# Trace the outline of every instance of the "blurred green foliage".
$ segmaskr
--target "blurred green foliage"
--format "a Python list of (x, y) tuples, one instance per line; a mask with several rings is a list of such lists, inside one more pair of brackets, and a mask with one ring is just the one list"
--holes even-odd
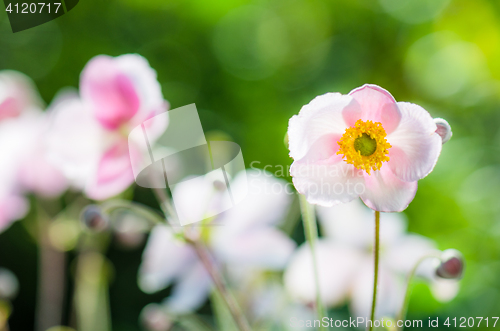
[[(425, 319), (429, 316), (498, 316), (500, 309), (500, 153), (500, 2), (493, 0), (258, 0), (254, 1), (148, 0), (81, 0), (76, 8), (54, 21), (16, 34), (11, 33), (6, 13), (0, 15), (0, 69), (15, 69), (33, 77), (47, 105), (63, 86), (78, 86), (79, 74), (88, 60), (98, 54), (118, 55), (126, 53), (138, 53), (146, 57), (157, 72), (165, 97), (174, 108), (191, 103), (197, 104), (205, 131), (222, 130), (241, 145), (246, 163), (261, 161), (260, 165), (285, 166), (292, 162), (283, 143), (289, 118), (317, 95), (332, 91), (345, 93), (365, 83), (378, 84), (389, 90), (397, 100), (415, 102), (425, 107), (433, 116), (447, 118), (455, 135), (445, 146), (434, 172), (421, 181), (417, 196), (406, 212), (409, 218), (409, 230), (435, 239), (441, 249), (456, 248), (464, 253), (468, 264), (459, 296), (449, 304), (433, 302), (426, 286), (416, 286), (408, 317)], [(30, 330), (33, 324), (36, 277), (36, 246), (18, 222), (0, 236), (0, 264), (13, 270), (20, 279), (21, 293), (15, 301), (11, 330)], [(110, 288), (114, 330), (136, 330), (139, 311), (149, 302), (162, 300), (166, 292), (150, 296), (141, 293), (136, 284), (136, 275), (142, 249), (127, 251), (112, 248), (108, 256), (115, 267), (115, 279)], [(136, 189), (136, 200), (145, 201), (152, 199), (147, 191)]]

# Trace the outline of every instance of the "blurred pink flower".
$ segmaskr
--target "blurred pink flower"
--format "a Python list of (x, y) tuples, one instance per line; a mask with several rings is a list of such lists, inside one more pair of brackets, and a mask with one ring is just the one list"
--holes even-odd
[[(318, 207), (318, 214), (324, 237), (319, 240), (316, 247), (316, 257), (319, 268), (319, 277), (321, 296), (326, 306), (331, 307), (341, 305), (348, 300), (352, 315), (367, 318), (370, 313), (373, 287), (373, 234), (374, 230), (373, 211), (365, 207), (358, 199), (349, 203), (331, 207)], [(432, 240), (419, 235), (405, 233), (406, 222), (402, 214), (383, 214), (381, 218), (381, 247), (379, 271), (379, 291), (376, 314), (380, 317), (387, 316), (395, 316), (403, 302), (406, 276), (422, 256), (438, 252)], [(315, 291), (311, 256), (309, 246), (303, 244), (293, 256), (284, 274), (284, 282), (287, 292), (296, 300), (306, 303), (312, 303), (315, 299)], [(449, 300), (456, 295), (458, 288), (457, 282), (444, 283), (432, 275), (435, 270), (434, 259), (427, 259), (418, 269), (418, 274), (432, 281), (432, 288), (436, 298)]]
[(21, 196), (14, 193), (10, 193), (0, 192), (0, 233), (9, 227), (12, 222), (21, 218), (24, 217), (28, 210), (28, 202)]
[(28, 203), (23, 199), (22, 193), (30, 192), (47, 197), (59, 195), (66, 189), (66, 180), (58, 170), (47, 161), (45, 153), (46, 149), (47, 114), (41, 111), (43, 104), (33, 83), (29, 78), (20, 73), (12, 71), (1, 71), (0, 76), (0, 154), (2, 158), (0, 165), (0, 230), (6, 228), (12, 221), (23, 217), (28, 209)]
[[(59, 165), (77, 188), (82, 189), (88, 197), (98, 200), (106, 199), (122, 192), (133, 183), (134, 178), (132, 172), (129, 153), (139, 153), (139, 150), (129, 150), (128, 132), (146, 120), (168, 109), (168, 104), (163, 98), (160, 85), (156, 78), (156, 73), (149, 65), (146, 59), (136, 54), (127, 54), (115, 58), (101, 55), (91, 59), (82, 72), (80, 82), (80, 96), (70, 92), (62, 93), (52, 105), (53, 121), (50, 136), (50, 156), (53, 162)], [(168, 124), (154, 121), (159, 126), (147, 132), (160, 133)], [(158, 137), (152, 136), (149, 140), (153, 141)]]
[(27, 110), (38, 109), (43, 109), (43, 103), (36, 89), (35, 85), (30, 78), (19, 72), (8, 70), (0, 71), (0, 121), (9, 118), (13, 118), (17, 117)]
[(403, 211), (413, 199), (417, 189), (417, 181), (427, 175), (433, 170), (441, 151), (442, 139), (436, 131), (438, 128), (427, 111), (417, 105), (404, 102), (397, 102), (389, 92), (376, 85), (365, 85), (345, 95), (338, 93), (328, 93), (317, 97), (302, 108), (299, 114), (290, 119), (288, 131), (290, 155), (294, 160), (291, 169), (294, 184), (298, 191), (306, 196), (310, 203), (329, 206), (347, 202), (359, 197), (372, 209), (386, 212)]
[[(192, 226), (184, 227), (186, 231), (193, 230), (202, 232), (207, 244), (213, 253), (216, 262), (238, 270), (280, 270), (285, 266), (295, 247), (295, 243), (284, 233), (276, 228), (285, 216), (292, 196), (287, 193), (285, 183), (269, 174), (256, 171), (248, 171), (249, 187), (248, 196), (233, 208), (217, 216), (210, 225), (203, 227)], [(174, 283), (173, 293), (165, 300), (166, 308), (172, 313), (185, 313), (197, 309), (206, 299), (211, 287), (211, 281), (192, 247), (177, 237), (169, 226), (159, 225), (153, 229), (144, 253), (139, 273), (139, 284), (142, 290), (149, 293), (158, 291)], [(212, 197), (220, 193), (217, 184), (200, 177), (198, 182), (192, 184), (198, 186), (200, 192), (212, 192), (207, 197), (213, 204), (218, 200)], [(240, 174), (233, 180), (232, 189), (237, 191), (240, 185), (247, 185), (245, 174)], [(192, 204), (193, 214), (202, 213), (210, 208), (209, 203)], [(184, 195), (186, 203), (192, 202), (192, 196)], [(236, 272), (230, 274), (234, 279), (238, 277)]]

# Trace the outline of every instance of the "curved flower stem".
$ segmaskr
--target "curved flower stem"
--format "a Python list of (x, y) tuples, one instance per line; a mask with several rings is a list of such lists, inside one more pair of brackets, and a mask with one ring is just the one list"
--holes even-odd
[[(396, 321), (403, 320), (403, 322), (406, 317), (406, 315), (408, 307), (411, 294), (411, 283), (416, 272), (421, 263), (425, 260), (429, 258), (439, 258), (439, 256), (435, 254), (430, 254), (422, 257), (418, 260), (417, 261), (414, 266), (411, 270), (407, 277), (407, 281), (405, 295), (404, 299), (403, 304), (400, 311), (397, 316)], [(402, 327), (398, 328), (399, 330), (403, 330), (404, 326), (404, 322)]]
[(225, 279), (216, 266), (208, 250), (201, 242), (195, 240), (185, 239), (192, 245), (195, 250), (197, 255), (212, 279), (218, 292), (226, 304), (236, 324), (241, 331), (251, 331), (250, 327), (239, 306), (235, 299), (228, 289)]
[[(235, 299), (231, 293), (223, 276), (214, 261), (208, 249), (203, 243), (198, 240), (191, 238), (184, 233), (184, 238), (194, 249), (197, 255), (214, 283), (216, 289), (228, 308), (236, 324), (241, 331), (250, 331), (251, 329), (248, 322), (245, 317)], [(164, 190), (158, 189), (154, 189), (155, 194), (160, 203), (160, 207), (165, 215), (165, 222), (171, 226), (175, 233), (179, 232), (174, 228), (179, 224), (175, 210), (170, 201), (169, 197)], [(171, 219), (167, 219), (169, 215)]]
[(372, 331), (375, 318), (375, 314), (376, 306), (378, 281), (379, 261), (379, 251), (380, 241), (379, 243), (380, 235), (380, 212), (375, 210), (375, 234), (374, 257), (374, 277), (373, 294), (371, 314), (371, 324), (369, 330)]
[[(319, 282), (319, 278), (318, 267), (316, 259), (315, 250), (315, 246), (318, 239), (318, 232), (315, 215), (313, 207), (307, 201), (305, 196), (299, 193), (300, 204), (305, 235), (305, 236), (310, 248), (312, 256), (314, 277), (316, 293), (316, 307), (318, 316), (320, 321), (327, 315), (322, 303)], [(323, 325), (319, 328), (323, 329)]]

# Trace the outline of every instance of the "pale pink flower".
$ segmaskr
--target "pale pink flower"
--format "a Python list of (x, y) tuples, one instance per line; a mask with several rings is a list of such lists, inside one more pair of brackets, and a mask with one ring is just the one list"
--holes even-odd
[[(373, 235), (374, 229), (373, 212), (357, 200), (333, 207), (318, 207), (318, 214), (324, 237), (320, 238), (316, 246), (316, 257), (319, 270), (319, 282), (322, 299), (327, 307), (336, 307), (348, 302), (352, 316), (366, 317), (370, 314), (373, 286)], [(406, 223), (403, 214), (381, 214), (379, 281), (376, 316), (380, 317), (389, 316), (394, 318), (403, 303), (406, 277), (421, 257), (439, 253), (433, 241), (420, 235), (405, 233)], [(284, 284), (287, 291), (294, 299), (304, 303), (313, 303), (315, 299), (315, 291), (311, 255), (309, 247), (306, 243), (297, 250), (286, 269), (284, 276)], [(431, 258), (424, 261), (416, 273), (431, 281), (432, 290), (436, 298), (443, 301), (450, 300), (456, 295), (458, 288), (457, 282), (445, 282), (434, 276), (436, 259)]]
[(49, 127), (49, 113), (40, 111), (23, 115), (16, 119), (18, 129), (16, 133), (19, 140), (26, 139), (26, 145), (17, 147), (23, 152), (20, 161), (17, 173), (17, 181), (21, 190), (25, 192), (32, 192), (44, 197), (56, 197), (63, 193), (68, 187), (68, 180), (60, 170), (48, 160), (47, 149), (47, 135)]
[(20, 219), (25, 216), (29, 208), (27, 200), (23, 197), (17, 194), (9, 192), (0, 192), (0, 232), (2, 232), (10, 226), (13, 221)]
[(35, 85), (30, 78), (19, 72), (8, 70), (0, 71), (0, 121), (9, 118), (13, 118), (17, 117), (27, 110), (40, 109), (43, 107), (43, 103), (36, 89)]
[(301, 109), (300, 113), (290, 119), (288, 131), (290, 155), (294, 160), (291, 169), (294, 184), (298, 191), (306, 196), (310, 203), (329, 206), (351, 201), (359, 196), (369, 208), (380, 211), (391, 212), (404, 210), (413, 199), (417, 190), (417, 181), (427, 175), (433, 170), (441, 151), (442, 140), (440, 134), (447, 138), (451, 137), (451, 130), (435, 132), (438, 128), (429, 113), (419, 105), (403, 102), (396, 102), (389, 92), (376, 85), (365, 85), (345, 95), (338, 93), (328, 93), (317, 97)]
[(28, 209), (28, 204), (22, 195), (27, 192), (32, 192), (47, 197), (57, 196), (66, 189), (66, 180), (59, 171), (47, 161), (45, 153), (46, 145), (47, 115), (41, 110), (43, 104), (33, 83), (29, 78), (22, 74), (14, 71), (1, 71), (0, 76), (0, 153), (1, 157), (0, 168), (0, 230), (6, 228), (11, 222), (24, 216)]
[[(280, 270), (285, 266), (295, 247), (295, 243), (284, 233), (276, 227), (283, 219), (290, 203), (291, 195), (287, 193), (285, 183), (267, 173), (248, 171), (248, 181), (249, 192), (247, 197), (233, 208), (217, 216), (211, 221), (211, 225), (200, 227), (195, 225), (184, 227), (185, 231), (202, 231), (207, 245), (213, 253), (215, 262), (239, 270)], [(173, 314), (185, 313), (195, 310), (206, 300), (211, 288), (211, 280), (192, 247), (176, 236), (173, 229), (165, 225), (158, 225), (152, 231), (145, 250), (139, 273), (139, 284), (142, 290), (149, 293), (158, 291), (175, 283), (172, 293), (165, 301), (166, 309)], [(178, 196), (187, 203), (191, 202), (194, 216), (198, 219), (199, 215), (205, 213), (218, 200), (217, 195), (223, 196), (218, 185), (200, 176), (199, 181), (191, 181), (206, 198), (207, 202), (200, 202), (200, 196), (195, 200), (199, 202), (194, 205), (192, 195)], [(237, 190), (242, 186), (246, 187), (247, 177), (244, 173), (235, 177), (231, 186), (231, 190)], [(237, 278), (237, 272), (232, 272), (233, 278)], [(209, 190), (212, 194), (206, 194)]]
[[(50, 156), (52, 161), (60, 166), (76, 187), (83, 190), (88, 197), (98, 200), (106, 199), (122, 192), (133, 183), (134, 179), (131, 166), (131, 155), (140, 154), (140, 150), (128, 145), (128, 133), (134, 128), (150, 118), (168, 109), (168, 104), (163, 98), (160, 86), (156, 77), (156, 73), (149, 65), (146, 59), (136, 54), (127, 54), (115, 58), (101, 55), (91, 59), (82, 72), (80, 82), (80, 96), (70, 92), (62, 93), (51, 106), (53, 121), (50, 136)], [(159, 134), (166, 126), (167, 122), (153, 121), (158, 126), (147, 131)], [(157, 138), (153, 135), (149, 138), (153, 141)]]

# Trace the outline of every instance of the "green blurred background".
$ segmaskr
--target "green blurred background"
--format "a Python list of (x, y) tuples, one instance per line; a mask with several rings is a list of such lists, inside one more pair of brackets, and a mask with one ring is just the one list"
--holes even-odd
[[(52, 22), (18, 33), (12, 33), (5, 13), (0, 15), (0, 69), (15, 69), (33, 77), (47, 105), (63, 86), (78, 87), (79, 74), (88, 60), (98, 54), (118, 55), (126, 53), (138, 53), (146, 57), (157, 72), (165, 97), (173, 108), (192, 103), (197, 105), (205, 131), (218, 130), (225, 132), (241, 145), (247, 167), (253, 161), (279, 168), (292, 163), (283, 141), (289, 118), (317, 95), (332, 91), (346, 92), (365, 83), (377, 84), (389, 90), (397, 100), (414, 102), (423, 106), (435, 117), (443, 117), (452, 125), (454, 136), (445, 146), (434, 172), (420, 182), (416, 198), (405, 212), (409, 219), (409, 230), (435, 239), (441, 249), (456, 248), (465, 254), (467, 267), (458, 297), (450, 303), (440, 304), (434, 300), (426, 286), (417, 286), (412, 297), (408, 318), (471, 316), (498, 316), (500, 312), (500, 194), (500, 23), (500, 2), (492, 0), (274, 0), (270, 1), (120, 0), (82, 0), (73, 10)], [(29, 222), (29, 217), (0, 235), (0, 265), (11, 269), (19, 278), (21, 286), (10, 322), (11, 330), (33, 330), (36, 294), (37, 248), (21, 222)], [(138, 315), (146, 303), (162, 301), (168, 290), (152, 295), (142, 294), (135, 283), (142, 248), (126, 251), (112, 244), (108, 257), (114, 266), (114, 277), (110, 289), (113, 330), (138, 330)], [(135, 189), (135, 199), (155, 205), (149, 191)], [(74, 256), (67, 256), (70, 271)], [(71, 293), (72, 280), (69, 274), (68, 289)]]

